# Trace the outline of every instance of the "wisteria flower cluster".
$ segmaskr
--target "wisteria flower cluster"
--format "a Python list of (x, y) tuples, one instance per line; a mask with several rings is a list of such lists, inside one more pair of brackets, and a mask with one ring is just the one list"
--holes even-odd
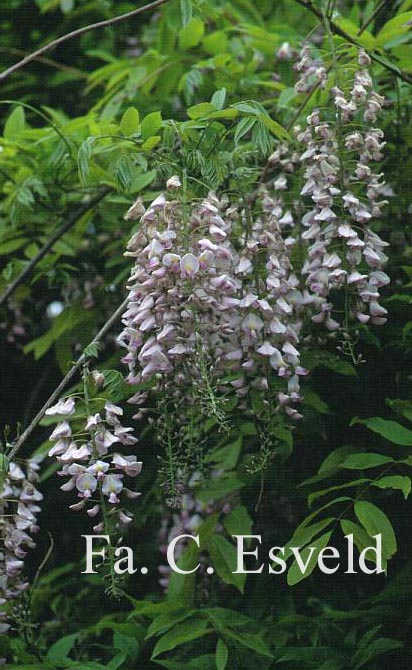
[(1, 538), (0, 559), (0, 633), (4, 633), (10, 628), (10, 624), (5, 606), (19, 598), (28, 588), (29, 584), (23, 576), (24, 560), (29, 550), (35, 548), (36, 544), (33, 538), (39, 530), (38, 516), (41, 511), (40, 503), (44, 497), (35, 485), (38, 480), (39, 462), (34, 458), (24, 463), (11, 462), (0, 493), (0, 532)]
[[(163, 392), (168, 388), (175, 394), (181, 393), (188, 403), (193, 402), (193, 388), (204, 385), (205, 369), (210, 387), (223, 394), (232, 389), (244, 407), (253, 388), (271, 400), (274, 413), (284, 412), (290, 419), (299, 419), (300, 378), (308, 373), (300, 362), (301, 344), (312, 333), (308, 324), (322, 326), (326, 333), (340, 332), (344, 341), (349, 338), (350, 323), (382, 325), (387, 311), (379, 304), (379, 289), (390, 281), (382, 269), (387, 259), (382, 249), (387, 245), (370, 227), (372, 220), (380, 216), (386, 201), (381, 198), (386, 188), (381, 175), (373, 170), (373, 163), (382, 160), (383, 132), (372, 127), (384, 101), (374, 90), (368, 68), (371, 60), (363, 50), (359, 52), (359, 68), (355, 73), (351, 90), (346, 94), (335, 85), (331, 91), (335, 112), (334, 119), (324, 119), (316, 109), (308, 116), (306, 128), (296, 128), (294, 142), (280, 142), (269, 161), (274, 180), (259, 187), (254, 209), (244, 202), (231, 203), (227, 197), (210, 193), (202, 202), (187, 202), (177, 175), (167, 182), (169, 195), (161, 194), (146, 209), (139, 199), (125, 215), (128, 220), (140, 219), (140, 226), (129, 242), (127, 254), (136, 260), (129, 282), (129, 302), (119, 343), (128, 350), (122, 361), (130, 367), (127, 381), (138, 389), (129, 402), (139, 405), (138, 419), (147, 411), (148, 387)], [(329, 71), (306, 44), (296, 69), (302, 74), (298, 92), (311, 91), (316, 82), (325, 88)]]
[[(151, 381), (159, 391), (167, 385), (173, 389), (186, 389), (195, 382), (203, 384), (205, 369), (210, 376), (209, 384), (221, 391), (233, 388), (238, 398), (245, 398), (250, 388), (267, 389), (269, 371), (288, 381), (305, 372), (299, 365), (299, 354), (295, 346), (299, 325), (292, 324), (294, 307), (287, 304), (283, 296), (295, 288), (298, 279), (291, 272), (287, 251), (283, 258), (277, 253), (279, 244), (285, 250), (277, 220), (273, 219), (273, 230), (265, 229), (261, 221), (249, 226), (246, 212), (210, 193), (205, 200), (191, 207), (185, 220), (185, 208), (180, 199), (168, 199), (163, 195), (159, 196), (141, 217), (139, 230), (130, 240), (127, 255), (136, 258), (130, 281), (129, 305), (123, 319), (125, 327), (118, 341), (129, 350), (123, 360), (129, 367), (128, 383), (135, 384)], [(139, 390), (129, 401), (144, 408), (148, 395), (147, 390)], [(263, 264), (260, 252), (264, 248), (268, 256), (263, 278), (256, 275), (257, 267)], [(175, 189), (178, 183), (176, 177), (173, 182)]]
[(71, 510), (78, 511), (85, 509), (90, 518), (100, 518), (93, 528), (95, 533), (107, 532), (107, 522), (111, 520), (111, 527), (120, 528), (128, 525), (132, 520), (132, 514), (125, 509), (122, 500), (138, 498), (140, 494), (126, 486), (126, 480), (135, 478), (141, 471), (142, 463), (137, 460), (135, 455), (124, 455), (119, 450), (113, 451), (113, 445), (134, 446), (138, 440), (132, 433), (134, 429), (122, 426), (120, 418), (124, 410), (107, 400), (104, 405), (104, 417), (99, 413), (86, 413), (86, 421), (83, 429), (74, 434), (68, 417), (75, 415), (81, 400), (72, 396), (61, 400), (45, 412), (49, 416), (57, 416), (59, 420), (49, 439), (55, 444), (49, 451), (49, 456), (57, 459), (61, 467), (58, 475), (69, 479), (60, 488), (66, 492), (76, 492), (78, 501), (69, 506)]
[[(359, 57), (360, 70), (356, 71), (351, 89), (347, 98), (339, 87), (335, 86), (331, 91), (337, 115), (337, 122), (324, 121), (317, 109), (308, 116), (306, 129), (297, 132), (297, 140), (306, 146), (301, 156), (304, 180), (300, 195), (311, 199), (312, 207), (302, 217), (301, 223), (304, 228), (302, 239), (307, 243), (306, 256), (302, 271), (310, 292), (318, 298), (317, 313), (311, 317), (314, 322), (324, 324), (328, 330), (336, 330), (343, 326), (348, 330), (348, 318), (354, 318), (359, 322), (381, 325), (386, 322), (386, 311), (379, 303), (379, 289), (389, 283), (389, 278), (382, 270), (388, 259), (383, 250), (387, 245), (370, 227), (371, 222), (382, 215), (382, 209), (387, 201), (381, 198), (385, 192), (385, 184), (381, 174), (374, 171), (373, 164), (383, 158), (382, 150), (385, 144), (382, 130), (368, 126), (375, 121), (384, 99), (373, 90), (373, 82), (366, 68), (370, 63), (370, 57), (361, 50)], [(343, 288), (347, 297), (344, 313), (344, 324), (331, 316), (334, 306), (329, 296), (334, 290)], [(358, 115), (368, 125), (357, 124)]]

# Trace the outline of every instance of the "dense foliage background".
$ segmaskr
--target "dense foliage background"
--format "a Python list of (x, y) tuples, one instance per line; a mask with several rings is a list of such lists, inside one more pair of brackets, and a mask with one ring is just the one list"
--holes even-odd
[[(253, 207), (259, 185), (274, 183), (273, 165), (267, 160), (315, 108), (328, 111), (328, 94), (320, 86), (308, 92), (295, 91), (297, 57), (305, 40), (339, 83), (356, 67), (359, 46), (373, 57), (371, 71), (377, 92), (386, 97), (378, 124), (385, 134), (384, 158), (379, 167), (388, 186), (388, 204), (373, 229), (388, 243), (390, 285), (381, 290), (389, 321), (384, 326), (362, 325), (352, 332), (351, 347), (338, 350), (339, 337), (327, 333), (302, 352), (302, 362), (311, 372), (303, 387), (302, 419), (291, 427), (287, 422), (268, 435), (260, 403), (256, 393), (251, 413), (232, 409), (230, 429), (222, 432), (202, 414), (194, 433), (206, 455), (193, 465), (202, 484), (192, 479), (177, 507), (169, 508), (164, 448), (156, 433), (152, 413), (136, 423), (126, 399), (131, 395), (115, 336), (122, 330), (118, 319), (97, 350), (90, 350), (90, 368), (104, 374), (103, 397), (121, 405), (139, 437), (137, 453), (144, 466), (137, 483), (142, 495), (133, 505), (134, 518), (124, 541), (135, 549), (137, 566), (148, 566), (149, 575), (135, 574), (120, 585), (121, 598), (109, 597), (103, 577), (83, 575), (85, 547), (81, 535), (90, 531), (90, 518), (70, 510), (52, 459), (43, 461), (39, 487), (44, 495), (37, 546), (27, 557), (25, 569), (32, 586), (13, 611), (13, 627), (0, 638), (0, 650), (8, 668), (146, 669), (164, 667), (170, 670), (264, 668), (329, 670), (409, 668), (411, 659), (412, 583), (410, 498), (412, 455), (411, 203), (412, 157), (412, 1), (357, 1), (172, 0), (129, 21), (90, 31), (51, 50), (1, 82), (2, 136), (0, 140), (0, 295), (17, 279), (15, 291), (0, 303), (1, 398), (0, 411), (5, 454), (123, 299), (133, 260), (123, 255), (130, 237), (140, 224), (123, 216), (139, 195), (146, 206), (160, 194), (171, 175), (179, 175), (193, 202), (216, 190)], [(360, 551), (377, 531), (386, 537), (387, 575), (325, 575), (316, 570), (298, 582), (292, 564), (286, 575), (233, 575), (235, 551), (230, 534), (262, 534), (262, 558), (271, 546), (315, 543), (319, 550), (326, 529), (333, 532), (331, 542), (345, 552), (344, 533), (353, 532)], [(49, 41), (76, 28), (136, 9), (136, 3), (110, 0), (4, 0), (0, 17), (2, 70)], [(205, 557), (211, 557), (217, 575), (173, 576), (165, 593), (162, 546), (171, 528), (200, 532)], [(47, 454), (52, 419), (45, 417), (26, 441), (19, 455)], [(186, 466), (184, 453), (177, 451), (173, 468), (178, 473)], [(83, 387), (76, 376), (65, 394)], [(39, 253), (56, 231), (60, 231), (43, 256)], [(182, 561), (198, 561), (188, 549)], [(297, 185), (290, 202), (300, 199)]]

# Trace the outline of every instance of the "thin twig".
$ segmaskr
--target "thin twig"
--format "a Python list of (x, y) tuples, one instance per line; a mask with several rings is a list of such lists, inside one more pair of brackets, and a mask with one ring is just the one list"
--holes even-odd
[(24, 58), (5, 70), (0, 75), (0, 82), (2, 82), (15, 72), (35, 60), (46, 52), (64, 42), (82, 35), (95, 29), (111, 26), (122, 21), (126, 21), (131, 18), (147, 11), (153, 10), (169, 1), (170, 0), (156, 0), (147, 5), (118, 16), (82, 27), (68, 33), (50, 42)]
[(77, 210), (67, 217), (66, 221), (62, 225), (48, 240), (34, 257), (30, 261), (27, 265), (0, 297), (0, 308), (31, 273), (34, 268), (60, 238), (78, 222), (80, 218), (97, 204), (112, 190), (108, 187), (99, 192), (100, 193), (77, 209)]
[[(44, 416), (47, 409), (55, 403), (60, 397), (62, 393), (78, 371), (90, 357), (83, 353), (74, 364), (33, 419), (29, 425), (15, 442), (8, 456), (9, 460), (12, 460), (35, 429)], [(99, 343), (123, 314), (127, 306), (129, 300), (127, 297), (115, 311), (100, 330), (88, 346)]]
[[(89, 75), (81, 70), (77, 68), (61, 63), (49, 58), (45, 57), (36, 57), (34, 60), (54, 68), (65, 73), (72, 74), (80, 78), (87, 79)], [(13, 48), (0, 47), (0, 53), (5, 53), (18, 56), (22, 56), (26, 57), (29, 53), (23, 49)]]
[(388, 0), (381, 0), (381, 1), (376, 8), (369, 17), (362, 25), (357, 33), (357, 37), (361, 36), (362, 34), (368, 27), (377, 16), (384, 7), (388, 4)]
[(49, 531), (48, 534), (50, 543), (45, 555), (36, 572), (31, 588), (31, 595), (37, 585), (39, 579), (44, 568), (51, 556), (53, 552), (55, 543), (52, 535)]
[[(384, 60), (374, 53), (366, 49), (371, 59), (378, 63), (398, 78), (407, 83), (412, 85), (412, 77), (388, 61)], [(358, 42), (356, 38), (351, 36), (330, 19), (329, 21), (330, 29), (335, 34), (341, 37), (354, 46), (365, 49), (365, 47)], [(316, 7), (310, 0), (294, 0), (300, 5), (309, 11), (323, 24), (324, 20), (324, 16), (321, 10)]]

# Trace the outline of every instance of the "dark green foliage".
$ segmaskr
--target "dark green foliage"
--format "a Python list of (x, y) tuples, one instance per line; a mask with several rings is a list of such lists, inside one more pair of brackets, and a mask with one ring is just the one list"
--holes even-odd
[[(383, 329), (359, 327), (356, 353), (362, 352), (364, 363), (336, 351), (333, 340), (303, 352), (302, 363), (311, 370), (303, 405), (304, 419), (292, 430), (269, 416), (260, 425), (233, 406), (230, 427), (219, 433), (216, 418), (201, 416), (208, 446), (202, 468), (218, 473), (192, 489), (199, 502), (230, 500), (228, 514), (216, 511), (200, 521), (201, 552), (192, 542), (182, 555), (179, 566), (213, 565), (216, 573), (210, 581), (174, 574), (166, 597), (158, 584), (159, 528), (166, 509), (158, 478), (160, 449), (149, 421), (141, 429), (139, 452), (145, 464), (140, 481), (143, 493), (127, 543), (136, 548), (137, 566), (149, 566), (149, 575), (134, 574), (126, 583), (127, 595), (120, 601), (107, 599), (99, 576), (82, 574), (85, 548), (80, 538), (90, 527), (65, 507), (54, 465), (44, 469), (43, 480), (49, 496), (40, 522), (54, 537), (53, 554), (37, 574), (49, 547), (46, 532), (41, 532), (38, 549), (30, 557), (28, 572), (35, 585), (23, 602), (25, 612), (11, 636), (1, 636), (0, 649), (15, 670), (121, 670), (165, 668), (169, 670), (365, 670), (410, 669), (410, 614), (412, 602), (411, 523), (412, 449), (412, 336), (411, 315), (412, 253), (410, 197), (412, 172), (412, 87), (412, 1), (389, 3), (372, 19), (379, 2), (313, 2), (318, 9), (335, 6), (335, 24), (374, 55), (373, 73), (387, 99), (384, 117), (387, 150), (383, 168), (393, 193), (378, 232), (390, 243), (392, 285), (384, 293), (390, 321)], [(295, 49), (319, 24), (312, 12), (292, 0), (172, 0), (153, 15), (85, 35), (22, 69), (1, 86), (2, 131), (0, 161), (0, 294), (21, 274), (67, 217), (103, 190), (100, 202), (83, 213), (40, 260), (1, 309), (0, 345), (3, 351), (1, 397), (2, 441), (9, 444), (32, 418), (82, 351), (102, 371), (105, 380), (94, 396), (122, 403), (131, 393), (123, 379), (119, 353), (110, 335), (100, 346), (88, 343), (122, 300), (131, 262), (122, 255), (136, 223), (122, 217), (137, 196), (150, 203), (171, 175), (180, 175), (190, 198), (203, 198), (211, 188), (252, 200), (270, 154), (314, 108), (326, 106), (325, 91), (317, 90), (307, 99), (294, 91), (293, 61), (275, 59), (276, 50), (286, 41)], [(2, 69), (40, 45), (76, 27), (134, 9), (137, 3), (108, 0), (8, 0), (1, 9)], [(359, 554), (379, 531), (384, 535), (383, 554), (387, 576), (321, 575), (312, 560), (304, 580), (289, 549), (294, 545), (317, 553), (330, 542), (345, 551), (344, 536), (352, 534)], [(236, 552), (232, 534), (262, 534), (262, 562), (271, 546), (286, 546), (287, 574), (235, 575)], [(27, 454), (47, 450), (48, 420), (44, 420), (26, 449)], [(357, 59), (354, 47), (337, 35), (334, 43), (350, 69)], [(317, 48), (332, 68), (328, 41), (320, 36)], [(262, 412), (262, 394), (255, 393), (253, 410)], [(0, 481), (5, 473), (6, 454), (0, 453)]]

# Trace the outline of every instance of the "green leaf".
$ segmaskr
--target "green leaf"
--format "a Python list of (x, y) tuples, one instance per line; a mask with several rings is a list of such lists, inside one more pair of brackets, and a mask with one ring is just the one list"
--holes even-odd
[(224, 109), (213, 112), (208, 115), (208, 119), (223, 119), (232, 120), (239, 117), (239, 111), (231, 107), (228, 108)]
[(108, 370), (104, 370), (104, 375), (105, 379), (104, 388), (109, 392), (111, 399), (115, 402), (119, 402), (123, 397), (123, 391), (125, 384), (124, 378), (122, 374), (119, 370), (110, 369)]
[(231, 0), (231, 4), (238, 10), (240, 18), (245, 21), (258, 24), (260, 25), (264, 25), (264, 23), (261, 15), (257, 9), (259, 7), (258, 3), (251, 2), (251, 0)]
[(373, 639), (380, 629), (379, 625), (366, 633), (358, 642), (356, 651), (353, 656), (350, 663), (350, 667), (356, 670), (363, 667), (367, 664), (370, 666), (372, 660), (387, 652), (402, 648), (403, 646), (402, 642), (387, 638), (380, 637), (377, 639)]
[(318, 412), (322, 414), (331, 414), (331, 413), (326, 403), (320, 398), (318, 394), (313, 391), (309, 386), (306, 386), (304, 390), (304, 404), (307, 404)]
[[(308, 646), (304, 645), (284, 648), (276, 661), (283, 664), (286, 662), (291, 669), (296, 670), (303, 668), (311, 668), (314, 670), (341, 670), (348, 667), (345, 663), (335, 665), (334, 662), (340, 658), (335, 659), (336, 650), (334, 649), (334, 656), (331, 660), (331, 646), (321, 646), (317, 644), (317, 646)], [(332, 659), (332, 665), (328, 664)], [(293, 665), (289, 665), (292, 661)]]
[(180, 7), (182, 20), (182, 24), (184, 27), (188, 25), (192, 18), (193, 12), (193, 8), (191, 0), (180, 0)]
[(99, 353), (103, 347), (103, 345), (99, 342), (91, 342), (89, 345), (84, 348), (83, 353), (86, 358), (97, 358), (99, 357)]
[(0, 255), (5, 255), (13, 252), (19, 249), (27, 243), (27, 238), (23, 237), (19, 237), (0, 243)]
[(242, 138), (245, 135), (252, 129), (257, 122), (256, 117), (252, 116), (248, 116), (243, 118), (237, 123), (235, 132), (234, 139), (236, 145)]
[(134, 194), (139, 192), (143, 190), (147, 186), (153, 182), (157, 175), (156, 170), (152, 170), (141, 174), (137, 174), (133, 177), (132, 182), (130, 189), (130, 193)]
[(138, 110), (134, 107), (129, 107), (124, 113), (120, 122), (120, 128), (122, 133), (127, 136), (130, 136), (137, 132), (139, 125), (139, 114)]
[(333, 471), (336, 471), (342, 462), (347, 458), (348, 454), (353, 453), (354, 447), (345, 445), (334, 450), (325, 458), (320, 467), (318, 471), (319, 474), (326, 474)]
[(185, 621), (176, 625), (162, 637), (160, 639), (157, 643), (153, 651), (151, 659), (153, 659), (164, 652), (172, 650), (182, 644), (188, 643), (212, 632), (210, 628), (208, 628), (208, 622), (206, 619), (196, 618), (192, 617), (189, 621)]
[(188, 117), (194, 120), (205, 117), (211, 112), (216, 111), (216, 107), (212, 103), (208, 102), (203, 102), (188, 108), (187, 113)]
[(118, 160), (115, 166), (115, 177), (118, 188), (122, 191), (129, 192), (132, 182), (133, 172), (133, 165), (131, 160), (129, 156), (123, 154)]
[(373, 482), (373, 485), (379, 488), (384, 489), (390, 489), (399, 490), (403, 492), (405, 499), (409, 497), (411, 490), (412, 484), (410, 478), (406, 476), (396, 475), (392, 475), (390, 476), (385, 476), (376, 481)]
[(305, 564), (311, 553), (311, 548), (314, 547), (314, 550), (308, 563), (306, 571), (303, 574), (296, 559), (294, 561), (289, 569), (287, 576), (287, 582), (289, 586), (295, 585), (310, 576), (317, 564), (318, 557), (321, 550), (327, 547), (332, 534), (332, 532), (327, 532), (300, 552), (303, 564)]
[(259, 114), (259, 118), (262, 122), (274, 136), (280, 139), (291, 140), (290, 136), (287, 130), (280, 124), (272, 119), (269, 115), (265, 113)]
[(137, 600), (128, 595), (129, 600), (133, 606), (133, 610), (130, 615), (139, 617), (144, 616), (153, 619), (167, 613), (180, 612), (183, 605), (176, 602), (165, 601), (159, 602), (152, 602), (148, 600)]
[(297, 530), (303, 529), (309, 525), (315, 517), (316, 518), (320, 514), (327, 509), (340, 503), (345, 503), (353, 501), (350, 497), (346, 496), (341, 496), (330, 501), (318, 508), (302, 521)]
[(386, 402), (392, 410), (401, 415), (407, 419), (412, 422), (412, 402), (405, 400), (387, 400)]
[(242, 505), (237, 507), (227, 516), (223, 519), (223, 524), (229, 535), (247, 535), (251, 534), (253, 522), (246, 508)]
[(374, 453), (357, 453), (348, 456), (340, 465), (339, 467), (347, 469), (365, 469), (378, 467), (395, 461), (393, 458)]
[(332, 486), (325, 489), (316, 491), (312, 493), (308, 496), (308, 503), (309, 507), (312, 507), (313, 503), (318, 499), (330, 493), (343, 490), (365, 484), (369, 484), (370, 479), (363, 478), (349, 481), (342, 484)]
[(127, 635), (123, 633), (118, 630), (114, 630), (113, 640), (113, 644), (114, 648), (120, 650), (124, 655), (123, 661), (121, 663), (127, 658), (131, 660), (137, 659), (140, 649), (138, 641), (136, 639), (136, 631), (135, 628), (132, 635)]
[(363, 46), (368, 49), (374, 49), (377, 45), (377, 41), (373, 35), (369, 31), (365, 30), (363, 31), (361, 36), (358, 35), (359, 27), (348, 19), (341, 17), (335, 18), (335, 24), (339, 27), (357, 43)]
[(224, 629), (225, 637), (235, 640), (237, 643), (262, 655), (270, 658), (274, 658), (266, 644), (260, 636), (260, 635), (252, 633), (248, 633), (244, 631), (238, 632), (228, 627)]
[(143, 119), (141, 126), (141, 132), (143, 140), (146, 140), (153, 136), (157, 134), (160, 129), (162, 125), (162, 116), (160, 111), (156, 111), (149, 114)]
[(208, 617), (214, 628), (223, 635), (227, 627), (233, 628), (246, 627), (250, 629), (253, 624), (253, 619), (237, 611), (230, 609), (219, 607), (209, 607), (202, 610), (203, 614)]
[(383, 419), (379, 417), (372, 418), (363, 420), (358, 418), (354, 418), (351, 423), (351, 425), (358, 424), (364, 424), (371, 430), (386, 439), (395, 444), (403, 446), (412, 446), (412, 431), (393, 421)]
[(182, 609), (162, 614), (154, 619), (147, 632), (146, 639), (164, 633), (172, 627), (184, 620), (195, 615), (196, 611), (194, 610), (186, 610)]
[(294, 88), (285, 88), (280, 94), (277, 101), (277, 105), (279, 109), (286, 109), (290, 108), (292, 101), (296, 98), (297, 94)]
[(213, 499), (218, 500), (228, 494), (236, 491), (245, 486), (244, 482), (234, 476), (222, 476), (207, 482), (197, 491), (198, 497), (202, 502), (207, 502)]
[(183, 50), (187, 50), (191, 48), (196, 47), (201, 41), (204, 35), (205, 29), (204, 23), (201, 19), (197, 18), (193, 18), (179, 31), (179, 47)]
[(202, 41), (202, 45), (205, 51), (209, 54), (217, 56), (224, 54), (227, 51), (229, 42), (228, 38), (226, 34), (223, 30), (219, 30), (212, 33), (206, 34)]
[(142, 147), (142, 151), (149, 152), (153, 150), (156, 146), (158, 146), (161, 141), (161, 136), (157, 135), (155, 135), (150, 137), (143, 143)]
[(4, 137), (8, 140), (13, 141), (16, 137), (20, 133), (25, 129), (25, 112), (23, 106), (17, 106), (10, 114), (5, 124), (4, 129)]
[(94, 138), (90, 137), (82, 143), (78, 151), (78, 156), (77, 156), (80, 181), (84, 184), (86, 184), (90, 173), (90, 161), (92, 153), (92, 146)]
[(253, 128), (252, 135), (252, 144), (258, 148), (262, 155), (266, 156), (271, 152), (273, 144), (272, 143), (269, 132), (266, 126), (262, 121), (258, 120), (255, 124)]
[(78, 634), (72, 634), (64, 637), (59, 640), (52, 645), (47, 654), (47, 660), (52, 663), (56, 665), (60, 665), (68, 660), (68, 654), (73, 648), (78, 638)]
[(222, 110), (224, 106), (226, 98), (226, 94), (227, 94), (226, 88), (222, 88), (214, 93), (211, 99), (211, 103), (215, 109), (220, 110)]
[(378, 46), (383, 46), (390, 41), (395, 38), (406, 33), (411, 30), (410, 22), (412, 18), (412, 11), (399, 14), (385, 23), (377, 35), (376, 40)]
[(212, 565), (220, 578), (226, 583), (235, 586), (239, 591), (243, 592), (246, 579), (246, 574), (233, 574), (237, 566), (237, 554), (236, 547), (232, 544), (224, 537), (220, 535), (214, 535), (208, 542), (206, 547), (210, 555)]
[[(342, 519), (340, 523), (344, 536), (353, 535), (353, 540), (355, 545), (360, 553), (366, 548), (370, 545), (370, 538), (368, 534), (364, 529), (364, 528), (350, 520), (346, 519)], [(375, 561), (376, 557), (374, 552), (369, 552), (368, 557), (370, 561)], [(383, 559), (382, 565), (385, 570), (386, 568), (386, 559)]]
[(303, 526), (300, 524), (285, 547), (285, 557), (286, 559), (292, 555), (290, 548), (297, 546), (303, 548), (316, 536), (331, 524), (335, 519), (334, 517), (330, 517), (309, 526)]
[(125, 652), (121, 651), (113, 657), (107, 665), (106, 668), (108, 670), (118, 670), (123, 667), (124, 667), (124, 662), (125, 662), (127, 658), (127, 654)]
[(382, 510), (372, 503), (365, 501), (357, 501), (354, 506), (355, 515), (370, 537), (372, 538), (378, 534), (382, 534), (382, 544), (383, 556), (388, 559), (392, 557), (397, 552), (397, 544), (395, 534), (391, 522)]
[(54, 319), (51, 328), (38, 338), (32, 341), (24, 347), (24, 353), (34, 352), (35, 359), (37, 360), (43, 356), (57, 340), (65, 334), (71, 332), (81, 324), (83, 325), (83, 334), (86, 335), (86, 324), (91, 324), (94, 319), (94, 314), (92, 310), (88, 310), (86, 314), (82, 303), (76, 303), (69, 306)]
[[(221, 467), (221, 469), (226, 471), (235, 468), (239, 459), (243, 443), (242, 436), (239, 436), (234, 442), (216, 449), (212, 451), (209, 458), (210, 462), (214, 463)], [(215, 480), (211, 480), (212, 485)]]
[(219, 639), (217, 643), (216, 650), (216, 670), (225, 670), (227, 665), (228, 657), (228, 649), (222, 639)]

